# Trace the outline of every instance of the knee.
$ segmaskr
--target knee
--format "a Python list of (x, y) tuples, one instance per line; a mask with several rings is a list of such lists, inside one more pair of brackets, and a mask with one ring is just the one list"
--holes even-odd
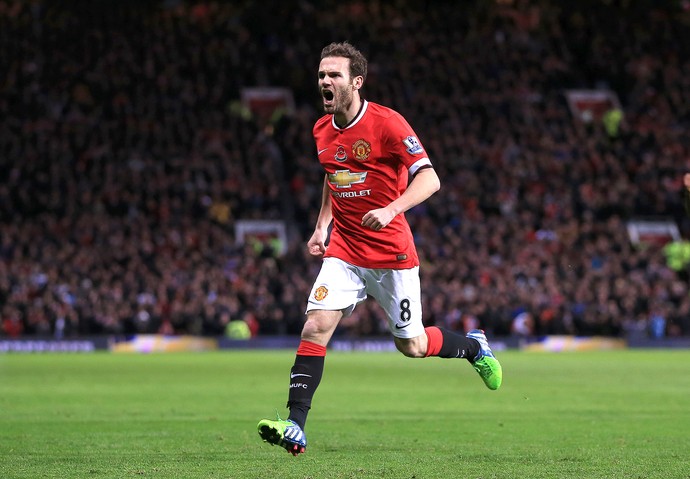
[(311, 340), (315, 339), (324, 333), (324, 329), (318, 320), (312, 318), (308, 318), (303, 327), (301, 335), (302, 339)]
[(421, 358), (425, 357), (425, 353), (420, 350), (416, 348), (406, 347), (402, 347), (398, 345), (397, 348), (404, 356), (412, 358)]
[(408, 339), (395, 338), (395, 343), (398, 350), (407, 357), (414, 358), (422, 358), (426, 356), (427, 348), (426, 336), (424, 335), (420, 337)]
[(315, 312), (311, 312), (307, 315), (307, 319), (302, 330), (301, 339), (320, 344), (327, 344), (342, 315), (340, 311), (319, 311)]

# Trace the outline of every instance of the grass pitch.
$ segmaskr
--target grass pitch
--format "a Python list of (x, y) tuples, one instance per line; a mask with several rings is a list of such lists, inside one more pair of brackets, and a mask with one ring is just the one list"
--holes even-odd
[(626, 351), (548, 354), (509, 351), (498, 354), (504, 368), (504, 384), (499, 391), (489, 391), (464, 360), (408, 359), (396, 354), (328, 353), (325, 374), (306, 428), (309, 444), (305, 455), (294, 458), (280, 448), (261, 443), (255, 428), (259, 419), (285, 413), (288, 374), (295, 352), (244, 351), (230, 352), (137, 355), (97, 354), (0, 355), (0, 478), (254, 478), (261, 479), (376, 478), (415, 479), (438, 478), (690, 478), (690, 351)]

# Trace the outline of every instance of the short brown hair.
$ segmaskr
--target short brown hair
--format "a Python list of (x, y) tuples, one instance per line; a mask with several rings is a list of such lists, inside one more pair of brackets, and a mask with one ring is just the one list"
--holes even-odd
[(348, 58), (350, 61), (349, 71), (351, 78), (358, 76), (362, 76), (364, 81), (366, 80), (368, 63), (363, 54), (347, 41), (338, 43), (334, 42), (324, 47), (321, 53), (321, 59), (328, 57), (341, 57)]

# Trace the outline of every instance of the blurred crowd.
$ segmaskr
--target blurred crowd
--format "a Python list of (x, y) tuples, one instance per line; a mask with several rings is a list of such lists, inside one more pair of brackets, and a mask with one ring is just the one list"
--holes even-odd
[[(420, 252), (425, 323), (461, 330), (479, 326), (497, 335), (577, 334), (690, 336), (690, 300), (687, 268), (671, 268), (660, 244), (632, 245), (625, 225), (633, 217), (671, 218), (688, 239), (690, 230), (680, 199), (682, 173), (690, 168), (690, 20), (681, 2), (479, 0), (460, 2), (285, 0), (267, 9), (262, 2), (179, 1), (51, 2), (44, 0), (0, 0), (0, 335), (69, 337), (77, 335), (149, 333), (223, 335), (230, 320), (245, 320), (254, 335), (299, 333), (307, 296), (320, 264), (304, 251), (319, 208), (322, 177), (310, 133), (320, 114), (315, 74), (322, 46), (332, 41), (350, 40), (370, 58), (364, 98), (396, 108), (408, 119), (423, 142), (442, 181), (442, 191), (407, 214)], [(619, 97), (623, 120), (613, 128), (572, 115), (564, 95), (565, 89), (611, 89)], [(266, 121), (255, 118), (240, 102), (243, 87), (284, 86), (293, 92), (295, 109)], [(267, 244), (236, 241), (235, 223), (251, 219), (286, 220), (289, 236), (284, 255)], [(343, 322), (338, 334), (372, 335), (386, 332), (381, 310), (368, 300)]]

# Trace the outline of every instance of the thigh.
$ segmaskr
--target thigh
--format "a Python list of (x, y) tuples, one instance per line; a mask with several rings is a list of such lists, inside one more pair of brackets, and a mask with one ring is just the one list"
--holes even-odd
[(417, 337), (425, 333), (422, 318), (421, 291), (418, 266), (410, 269), (398, 270), (375, 270), (379, 275), (376, 281), (368, 282), (369, 286), (367, 290), (377, 301), (385, 311), (390, 329), (394, 337), (407, 339)]
[(318, 310), (335, 311), (342, 311), (344, 316), (349, 315), (358, 303), (366, 299), (365, 283), (359, 273), (358, 268), (336, 258), (325, 258), (320, 271), (311, 289), (306, 309), (307, 313)]

